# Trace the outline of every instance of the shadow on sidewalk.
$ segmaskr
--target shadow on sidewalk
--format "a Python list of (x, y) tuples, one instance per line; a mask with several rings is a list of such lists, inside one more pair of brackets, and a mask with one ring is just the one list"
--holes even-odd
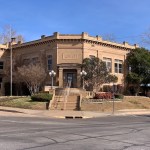
[(136, 115), (139, 116), (146, 117), (150, 117), (150, 115), (144, 114), (140, 114), (142, 115)]
[(0, 111), (9, 112), (18, 113), (22, 113), (24, 112), (15, 111), (17, 110), (12, 110), (0, 109)]

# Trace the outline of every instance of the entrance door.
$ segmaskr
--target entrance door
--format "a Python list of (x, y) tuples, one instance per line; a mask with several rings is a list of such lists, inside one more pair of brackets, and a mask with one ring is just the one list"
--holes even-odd
[(75, 69), (64, 69), (63, 72), (63, 77), (64, 81), (63, 79), (63, 85), (64, 87), (68, 86), (68, 83), (71, 82), (70, 88), (71, 87), (72, 88), (76, 88), (77, 86), (77, 70)]
[(67, 73), (67, 83), (70, 84), (71, 83), (70, 87), (73, 87), (73, 73)]

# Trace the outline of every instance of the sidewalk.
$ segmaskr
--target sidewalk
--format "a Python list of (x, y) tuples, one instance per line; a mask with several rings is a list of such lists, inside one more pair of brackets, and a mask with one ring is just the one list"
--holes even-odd
[(73, 111), (65, 110), (67, 111), (59, 110), (37, 110), (23, 109), (19, 108), (5, 107), (0, 106), (0, 116), (10, 116), (27, 117), (39, 117), (56, 118), (74, 118), (72, 119), (79, 118), (93, 118), (109, 116), (113, 116), (113, 115), (117, 116), (134, 115), (150, 115), (150, 110), (142, 109), (127, 109), (116, 111), (114, 114), (110, 113), (106, 113), (90, 111)]

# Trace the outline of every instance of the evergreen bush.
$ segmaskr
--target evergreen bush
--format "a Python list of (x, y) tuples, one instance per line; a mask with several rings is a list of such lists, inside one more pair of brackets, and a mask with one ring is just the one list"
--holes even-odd
[(122, 94), (114, 94), (114, 97), (117, 99), (123, 99), (124, 97), (124, 95)]
[(48, 102), (52, 99), (52, 95), (47, 93), (37, 93), (39, 94), (35, 94), (31, 96), (32, 101), (39, 101), (44, 102)]

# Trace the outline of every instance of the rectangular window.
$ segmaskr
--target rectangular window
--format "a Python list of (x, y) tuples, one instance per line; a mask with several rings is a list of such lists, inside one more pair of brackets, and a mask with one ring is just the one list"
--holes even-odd
[(109, 72), (112, 72), (112, 60), (113, 59), (104, 57), (103, 60), (104, 61)]
[(115, 59), (115, 65), (114, 63), (115, 67), (115, 73), (123, 73), (123, 61), (121, 60)]
[(52, 55), (48, 55), (47, 58), (47, 62), (49, 72), (51, 69), (52, 71)]
[(93, 55), (89, 55), (89, 57), (90, 59), (94, 59), (96, 57)]
[(33, 57), (35, 58), (32, 58), (31, 62), (32, 60), (32, 64), (36, 65), (38, 62), (38, 57)]
[(0, 62), (0, 69), (4, 69), (3, 68), (4, 63), (1, 61)]
[(1, 90), (2, 82), (2, 77), (0, 77), (0, 88)]
[(25, 65), (29, 65), (30, 61), (30, 59), (23, 59), (23, 64)]

